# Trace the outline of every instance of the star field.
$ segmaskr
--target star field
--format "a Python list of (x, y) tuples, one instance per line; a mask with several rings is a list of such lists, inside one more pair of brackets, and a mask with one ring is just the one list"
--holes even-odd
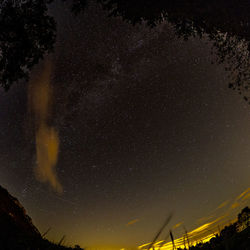
[[(132, 26), (118, 18), (108, 18), (105, 12), (95, 5), (90, 5), (84, 14), (74, 17), (65, 5), (54, 4), (50, 10), (57, 22), (58, 33), (55, 51), (51, 58), (53, 66), (51, 81), (53, 92), (53, 106), (50, 116), (50, 121), (58, 130), (60, 140), (59, 153), (56, 171), (63, 188), (62, 194), (58, 194), (48, 185), (38, 182), (34, 176), (35, 154), (35, 141), (27, 105), (27, 85), (23, 83), (18, 84), (8, 93), (0, 93), (1, 138), (0, 167), (0, 182), (4, 186), (20, 200), (41, 232), (53, 227), (48, 237), (58, 241), (62, 235), (66, 235), (67, 242), (74, 244), (78, 243), (82, 246), (98, 246), (135, 247), (146, 242), (150, 242), (167, 214), (174, 211), (172, 226), (182, 221), (191, 231), (195, 226), (195, 221), (206, 215), (224, 201), (236, 196), (249, 187), (250, 165), (250, 124), (249, 107), (236, 92), (228, 89), (228, 76), (223, 65), (211, 64), (211, 43), (207, 40), (192, 38), (186, 41), (176, 37), (172, 28), (166, 22), (151, 30), (145, 24)], [(36, 70), (37, 74), (41, 71), (39, 64)]]

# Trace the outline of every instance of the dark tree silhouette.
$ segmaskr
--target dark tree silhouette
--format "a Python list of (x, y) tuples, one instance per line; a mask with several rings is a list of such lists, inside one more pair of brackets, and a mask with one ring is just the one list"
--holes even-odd
[(27, 79), (29, 74), (30, 69), (42, 59), (45, 53), (49, 52), (52, 50), (55, 39), (55, 27), (56, 27), (54, 19), (47, 14), (47, 4), (52, 1), (33, 0), (19, 1), (20, 0), (13, 1), (5, 0), (0, 2), (0, 84), (6, 91), (15, 82), (23, 78)]
[[(84, 11), (87, 4), (87, 0), (71, 0), (71, 11), (76, 14), (81, 13), (79, 12)], [(67, 0), (61, 0), (64, 2), (67, 2), (65, 1)], [(53, 1), (55, 0), (51, 0)], [(68, 0), (67, 1), (68, 2), (69, 2)]]
[(221, 234), (216, 234), (210, 241), (203, 243), (205, 242), (201, 242), (198, 244), (194, 245), (189, 248), (191, 250), (212, 250), (210, 249), (217, 250), (249, 250), (250, 242), (250, 237), (249, 239), (250, 232), (249, 221), (250, 209), (247, 207), (245, 207), (238, 216), (238, 221), (232, 224), (225, 226), (220, 233)]
[(244, 229), (250, 226), (250, 211), (249, 207), (245, 207), (244, 210), (243, 208), (240, 214), (238, 214), (238, 223), (241, 228)]
[[(108, 11), (110, 16), (121, 16), (130, 23), (134, 24), (146, 21), (150, 26), (154, 26), (161, 21), (166, 20), (174, 27), (178, 36), (187, 39), (191, 36), (196, 36), (209, 38), (213, 43), (218, 63), (227, 63), (226, 70), (229, 71), (231, 80), (228, 87), (238, 90), (239, 94), (243, 94), (245, 100), (248, 101), (248, 91), (250, 83), (250, 64), (249, 60), (250, 44), (250, 1), (226, 0), (212, 0), (208, 1), (198, 0), (191, 0), (187, 1), (179, 0), (135, 0), (97, 0)], [(80, 4), (77, 9), (81, 10)]]
[(221, 231), (220, 236), (223, 239), (227, 239), (233, 237), (233, 234), (234, 236), (237, 232), (237, 224), (235, 223), (231, 224), (229, 226), (225, 226), (225, 228)]
[[(103, 8), (107, 10), (110, 16), (121, 16), (130, 23), (135, 24), (144, 21), (153, 26), (166, 19), (175, 29), (177, 34), (187, 40), (191, 36), (206, 37), (213, 41), (216, 55), (219, 63), (226, 62), (227, 66), (227, 70), (231, 72), (231, 81), (228, 87), (238, 90), (239, 93), (244, 95), (244, 99), (248, 101), (248, 93), (250, 78), (249, 68), (250, 34), (250, 2), (241, 0), (212, 0), (208, 1), (200, 0), (191, 0), (187, 1), (178, 0), (96, 0)], [(23, 78), (27, 78), (30, 69), (42, 58), (44, 54), (52, 50), (55, 39), (55, 20), (47, 14), (47, 5), (55, 0), (17, 0), (13, 1), (9, 0), (5, 0), (0, 3), (0, 84), (7, 90), (11, 84)], [(75, 14), (85, 10), (87, 4), (87, 0), (68, 0), (70, 7)]]
[(250, 22), (249, 11), (250, 5), (248, 1), (224, 0), (212, 0), (208, 1), (198, 0), (191, 0), (187, 1), (179, 0), (160, 0), (156, 1), (152, 0), (139, 0), (135, 1), (131, 0), (112, 0), (108, 1), (104, 0), (98, 0), (103, 3), (104, 7), (110, 10), (111, 15), (121, 15), (126, 19), (134, 23), (139, 22), (144, 19), (150, 24), (154, 25), (164, 17), (166, 17), (168, 21), (174, 24), (180, 32), (189, 35), (195, 30), (195, 32), (201, 33), (205, 32), (209, 34), (218, 30), (224, 33), (227, 32), (233, 35), (236, 35), (247, 40), (250, 38), (249, 27), (249, 20)]

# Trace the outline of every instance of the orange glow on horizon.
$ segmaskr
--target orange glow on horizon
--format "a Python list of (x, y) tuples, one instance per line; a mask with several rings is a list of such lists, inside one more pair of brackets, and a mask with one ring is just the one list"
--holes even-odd
[[(214, 237), (219, 231), (218, 226), (223, 227), (229, 224), (226, 220), (232, 211), (233, 208), (238, 207), (243, 204), (243, 201), (250, 199), (250, 187), (242, 193), (237, 197), (233, 203), (225, 213), (217, 218), (198, 227), (192, 230), (191, 232), (187, 233), (188, 237), (189, 245), (195, 245), (200, 242), (204, 243), (210, 241), (210, 239)], [(173, 245), (172, 241), (166, 242), (164, 245), (162, 240), (155, 243), (149, 250), (173, 250)], [(183, 248), (188, 245), (187, 239), (184, 239), (185, 235), (174, 240), (175, 247)], [(219, 205), (216, 209), (217, 210), (228, 205), (229, 201), (225, 201)], [(146, 249), (152, 243), (145, 243), (147, 244), (140, 245), (137, 249)], [(207, 216), (209, 217), (204, 217), (198, 220), (199, 222), (205, 218), (210, 219), (214, 216)], [(178, 223), (172, 228), (176, 228), (183, 223)], [(231, 223), (236, 222), (234, 219)]]

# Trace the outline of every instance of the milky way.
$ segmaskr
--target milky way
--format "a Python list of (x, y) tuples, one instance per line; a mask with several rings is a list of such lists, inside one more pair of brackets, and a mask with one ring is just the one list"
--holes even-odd
[[(63, 192), (60, 194), (45, 183), (37, 181), (33, 170), (36, 165), (36, 138), (29, 111), (27, 96), (28, 83), (17, 83), (7, 94), (1, 91), (0, 106), (1, 147), (0, 158), (0, 183), (19, 199), (33, 219), (36, 226), (43, 232), (52, 227), (48, 237), (57, 241), (65, 234), (68, 243), (84, 246), (105, 246), (134, 247), (151, 241), (168, 213), (172, 211), (174, 215), (170, 227), (182, 222), (189, 232), (205, 223), (197, 220), (208, 215), (224, 202), (228, 200), (228, 207), (238, 195), (248, 188), (250, 172), (250, 124), (249, 107), (239, 95), (228, 88), (228, 77), (223, 65), (211, 64), (211, 42), (192, 38), (186, 41), (176, 37), (172, 28), (166, 22), (152, 30), (143, 24), (134, 27), (117, 18), (110, 18), (97, 6), (89, 6), (85, 13), (75, 17), (70, 13), (66, 5), (56, 4), (49, 9), (56, 19), (58, 31), (55, 52), (51, 56), (52, 67), (50, 83), (53, 90), (51, 112), (46, 126), (57, 129), (60, 140), (57, 163), (54, 167)], [(176, 234), (181, 236), (182, 225), (176, 228)], [(35, 73), (39, 75), (43, 71), (39, 67)], [(237, 215), (240, 206), (231, 212)]]

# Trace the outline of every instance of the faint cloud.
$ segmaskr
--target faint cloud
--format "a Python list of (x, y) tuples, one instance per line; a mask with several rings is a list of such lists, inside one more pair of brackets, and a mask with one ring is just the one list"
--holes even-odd
[(178, 223), (172, 227), (174, 228), (172, 229), (175, 229), (179, 227), (184, 223), (182, 222)]
[(248, 188), (236, 198), (236, 202), (238, 200), (245, 200), (245, 197), (249, 197), (250, 193), (250, 188)]
[(236, 197), (232, 205), (231, 204), (231, 209), (234, 209), (238, 207), (244, 202), (250, 198), (250, 188), (247, 188), (246, 190)]
[(249, 193), (245, 195), (242, 199), (244, 201), (250, 199), (250, 193)]
[(231, 206), (232, 209), (234, 209), (240, 206), (240, 203), (236, 202), (234, 202)]
[(140, 221), (138, 220), (140, 219), (136, 219), (129, 221), (126, 225), (126, 226), (130, 226)]
[(49, 183), (52, 188), (58, 192), (62, 194), (62, 186), (59, 181), (56, 172), (56, 166), (58, 158), (59, 146), (59, 138), (58, 133), (55, 128), (48, 124), (49, 117), (49, 113), (51, 106), (51, 96), (52, 90), (50, 84), (51, 66), (51, 62), (47, 60), (44, 63), (44, 67), (41, 74), (37, 74), (31, 79), (29, 89), (29, 106), (33, 114), (35, 122), (36, 142), (36, 157), (37, 165), (35, 169), (35, 174), (38, 181)]
[(201, 232), (202, 231), (203, 231), (208, 228), (212, 223), (213, 225), (213, 222), (209, 222), (211, 223), (207, 223), (205, 224), (200, 226), (189, 233), (189, 235), (197, 234)]
[(217, 211), (225, 207), (229, 204), (230, 200), (227, 200), (223, 202), (217, 207), (213, 210), (211, 215), (203, 217), (197, 220), (197, 224), (198, 222), (199, 224), (204, 222), (205, 221), (212, 220), (210, 219), (216, 218), (216, 214), (219, 212)]
[(199, 219), (197, 221), (198, 224), (203, 223), (203, 222), (213, 218), (215, 216), (213, 215), (209, 216), (206, 216)]
[(230, 200), (228, 200), (224, 202), (219, 205), (216, 209), (217, 210), (222, 208), (228, 205), (229, 201)]

